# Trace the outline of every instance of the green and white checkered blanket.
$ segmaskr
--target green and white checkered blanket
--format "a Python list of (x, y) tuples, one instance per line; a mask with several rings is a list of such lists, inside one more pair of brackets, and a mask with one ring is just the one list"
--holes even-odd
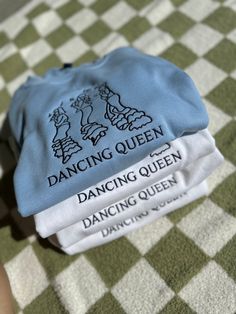
[(224, 164), (209, 179), (210, 195), (112, 243), (72, 257), (63, 254), (53, 249), (47, 241), (38, 239), (31, 219), (23, 219), (16, 213), (12, 179), (14, 163), (5, 142), (0, 142), (0, 259), (4, 263), (9, 276), (18, 313), (32, 314), (87, 313), (142, 313), (208, 313), (236, 313), (236, 175), (235, 171), (236, 155), (236, 1), (192, 0), (119, 0), (49, 0), (44, 1), (32, 1), (0, 25), (0, 127), (4, 119), (11, 96), (28, 75), (44, 73), (48, 68), (59, 66), (64, 62), (72, 62), (76, 65), (96, 58), (119, 46), (131, 45), (153, 55), (159, 55), (170, 60), (183, 69), (193, 78), (206, 104), (210, 117), (210, 130), (215, 137), (217, 145), (226, 158)]

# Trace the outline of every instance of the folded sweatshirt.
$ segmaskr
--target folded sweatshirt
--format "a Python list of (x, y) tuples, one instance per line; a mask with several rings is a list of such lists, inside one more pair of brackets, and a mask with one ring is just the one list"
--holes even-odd
[(138, 162), (163, 145), (181, 136), (194, 133), (207, 127), (208, 123), (207, 113), (196, 88), (190, 77), (176, 66), (161, 58), (147, 55), (133, 48), (126, 47), (117, 49), (94, 62), (85, 64), (75, 68), (55, 69), (50, 70), (42, 77), (30, 77), (15, 93), (11, 103), (8, 116), (11, 128), (20, 150), (20, 155), (14, 176), (14, 185), (18, 207), (21, 215), (26, 216), (38, 213), (129, 167)]
[(191, 135), (184, 136), (164, 145), (139, 162), (133, 165), (117, 174), (102, 181), (98, 184), (87, 189), (57, 204), (52, 207), (45, 210), (35, 216), (36, 229), (42, 237), (46, 237), (70, 225), (75, 223), (104, 208), (114, 203), (123, 199), (147, 186), (160, 180), (169, 174), (183, 168), (203, 156), (213, 152), (215, 148), (215, 144), (214, 140), (207, 130), (203, 130)]
[(159, 218), (181, 207), (186, 205), (191, 202), (207, 194), (207, 185), (205, 181), (204, 181), (188, 191), (173, 198), (173, 197), (165, 202), (157, 204), (153, 206), (149, 206), (147, 200), (147, 204), (145, 210), (141, 213), (110, 227), (100, 231), (68, 247), (60, 247), (64, 252), (71, 255), (85, 251), (94, 247), (99, 246), (112, 241), (121, 237), (137, 229), (153, 222)]
[[(197, 160), (189, 165), (185, 168), (176, 172), (153, 184), (144, 188), (136, 193), (117, 203), (109, 207), (110, 208), (120, 211), (114, 216), (110, 215), (102, 220), (99, 220), (99, 213), (83, 220), (83, 222), (79, 222), (57, 233), (57, 237), (60, 244), (65, 247), (69, 246), (76, 242), (81, 240), (89, 235), (97, 232), (102, 229), (106, 228), (142, 213), (142, 211), (146, 210), (148, 206), (153, 206), (157, 203), (164, 202), (171, 198), (175, 197), (180, 194), (184, 193), (207, 178), (223, 161), (223, 157), (219, 151), (216, 148), (215, 151)], [(122, 204), (129, 205), (126, 209), (124, 206), (122, 211)], [(107, 213), (108, 209), (104, 211)]]

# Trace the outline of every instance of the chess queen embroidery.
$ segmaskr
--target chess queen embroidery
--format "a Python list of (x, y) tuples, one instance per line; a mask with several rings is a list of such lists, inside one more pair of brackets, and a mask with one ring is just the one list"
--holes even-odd
[(54, 152), (54, 156), (62, 159), (62, 163), (64, 164), (70, 159), (72, 155), (76, 153), (82, 149), (78, 142), (74, 141), (71, 136), (69, 136), (68, 132), (71, 126), (69, 120), (69, 118), (61, 104), (59, 107), (54, 110), (52, 114), (49, 115), (50, 119), (50, 121), (54, 122), (54, 124), (56, 131), (55, 135), (52, 141), (52, 146), (51, 146)]
[(103, 100), (106, 102), (106, 111), (104, 117), (110, 121), (112, 125), (121, 130), (127, 130), (131, 131), (139, 129), (152, 122), (152, 118), (146, 115), (144, 111), (138, 111), (137, 109), (126, 106), (122, 104), (120, 95), (111, 90), (108, 86), (106, 82), (98, 87), (98, 91), (101, 98)]

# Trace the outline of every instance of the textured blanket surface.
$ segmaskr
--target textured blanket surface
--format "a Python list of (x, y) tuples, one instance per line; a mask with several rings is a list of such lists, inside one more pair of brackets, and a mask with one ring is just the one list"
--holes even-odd
[(32, 1), (0, 25), (0, 127), (4, 120), (11, 96), (28, 75), (44, 73), (48, 68), (59, 66), (64, 62), (72, 62), (76, 65), (92, 60), (117, 47), (131, 45), (153, 55), (158, 55), (170, 60), (183, 69), (193, 78), (207, 107), (210, 117), (210, 129), (219, 148), (225, 157), (225, 162), (209, 179), (210, 195), (195, 202), (143, 228), (109, 244), (72, 257), (63, 254), (56, 250), (46, 241), (37, 238), (31, 218), (23, 219), (17, 214), (12, 183), (14, 161), (4, 140), (0, 142), (0, 258), (8, 273), (12, 287), (17, 313), (48, 313), (52, 314), (67, 313), (75, 314), (90, 313), (182, 313), (221, 313), (228, 314), (236, 312), (236, 177), (235, 169), (236, 159), (236, 1), (190, 0), (125, 0), (121, 1), (109, 0), (49, 0), (45, 1)]

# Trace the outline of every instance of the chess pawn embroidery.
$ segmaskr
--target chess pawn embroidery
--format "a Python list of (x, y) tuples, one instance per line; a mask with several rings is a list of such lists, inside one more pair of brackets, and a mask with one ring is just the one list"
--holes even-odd
[(62, 162), (63, 164), (67, 162), (71, 157), (74, 153), (76, 153), (82, 149), (82, 147), (68, 135), (68, 130), (70, 129), (70, 125), (69, 118), (66, 114), (66, 112), (61, 105), (60, 107), (56, 108), (50, 116), (50, 121), (53, 121), (56, 129), (56, 132), (54, 137), (52, 141), (53, 142), (52, 146), (51, 146), (54, 152), (54, 156), (58, 158), (62, 158)]
[(114, 92), (110, 89), (106, 83), (104, 83), (98, 87), (98, 91), (101, 98), (103, 100), (106, 102), (106, 112), (104, 118), (109, 119), (112, 125), (117, 127), (120, 130), (124, 130), (128, 129), (130, 131), (141, 128), (151, 122), (152, 122), (152, 118), (146, 115), (144, 111), (138, 111), (137, 109), (125, 106), (121, 102), (119, 94)]
[(71, 99), (72, 102), (71, 107), (75, 108), (77, 112), (81, 112), (82, 116), (81, 117), (81, 133), (83, 136), (84, 141), (88, 139), (93, 143), (91, 144), (96, 145), (99, 140), (101, 139), (101, 137), (105, 136), (108, 129), (107, 127), (94, 121), (92, 123), (90, 120), (93, 109), (92, 106), (92, 100), (90, 96), (84, 92), (84, 93), (80, 95), (75, 99)]

